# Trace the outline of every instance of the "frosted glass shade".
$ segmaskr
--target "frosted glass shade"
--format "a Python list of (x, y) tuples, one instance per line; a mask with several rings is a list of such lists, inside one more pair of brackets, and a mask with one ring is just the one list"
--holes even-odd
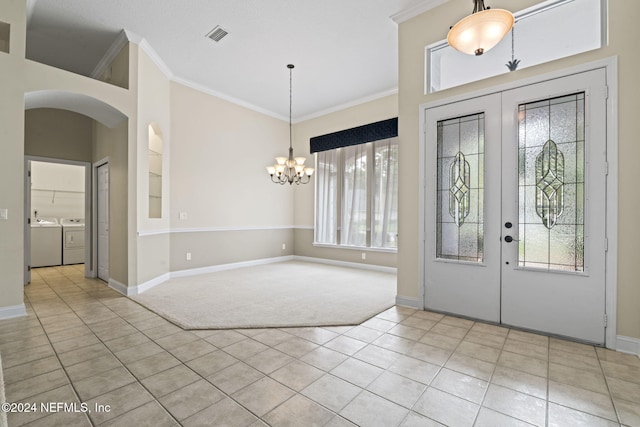
[(471, 55), (481, 55), (497, 45), (511, 29), (514, 23), (514, 18), (512, 13), (503, 9), (488, 9), (474, 13), (464, 18), (452, 27), (448, 34), (447, 39), (449, 45), (459, 51)]
[(275, 173), (275, 167), (273, 166), (267, 166), (266, 168), (269, 174), (272, 175)]

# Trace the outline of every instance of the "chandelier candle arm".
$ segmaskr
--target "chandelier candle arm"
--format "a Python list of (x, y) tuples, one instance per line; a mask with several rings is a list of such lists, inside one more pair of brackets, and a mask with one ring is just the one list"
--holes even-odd
[(276, 164), (266, 167), (267, 171), (271, 178), (272, 182), (283, 185), (286, 183), (293, 184), (305, 184), (310, 182), (310, 178), (314, 171), (314, 168), (305, 166), (306, 157), (294, 157), (292, 143), (292, 70), (295, 66), (289, 63), (287, 67), (289, 70), (290, 76), (289, 123), (289, 150), (288, 157), (275, 157)]
[(488, 51), (499, 43), (511, 29), (515, 22), (514, 16), (510, 11), (502, 9), (491, 9), (484, 6), (484, 0), (474, 0), (474, 9), (472, 14), (462, 19), (451, 28), (447, 36), (447, 41), (450, 46), (462, 53), (479, 56)]

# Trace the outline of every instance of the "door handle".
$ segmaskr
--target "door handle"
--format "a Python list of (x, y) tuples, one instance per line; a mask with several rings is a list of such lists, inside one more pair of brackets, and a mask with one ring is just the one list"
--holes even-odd
[(510, 243), (514, 241), (520, 241), (518, 240), (513, 238), (512, 236), (508, 235), (504, 237), (505, 242)]

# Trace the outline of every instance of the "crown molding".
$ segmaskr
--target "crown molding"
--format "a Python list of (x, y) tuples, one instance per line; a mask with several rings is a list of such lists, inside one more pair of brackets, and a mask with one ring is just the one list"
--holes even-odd
[(117, 37), (108, 49), (104, 55), (98, 63), (90, 75), (90, 77), (95, 79), (99, 79), (107, 68), (113, 61), (122, 49), (129, 41), (126, 31), (122, 30)]
[(361, 98), (323, 110), (321, 110), (311, 114), (293, 119), (292, 122), (295, 124), (336, 112), (360, 105), (369, 102), (389, 96), (394, 95), (398, 93), (398, 88), (394, 88), (389, 90), (366, 96), (366, 97)]
[(178, 83), (204, 93), (218, 98), (259, 113), (284, 121), (289, 121), (288, 117), (283, 116), (274, 112), (237, 98), (228, 95), (211, 89), (200, 84), (187, 79), (185, 79), (178, 77), (173, 77), (171, 80), (176, 83)]
[(399, 12), (395, 14), (390, 17), (396, 24), (399, 24), (409, 20), (430, 10), (447, 2), (449, 0), (425, 0), (411, 7)]
[[(96, 78), (100, 76), (126, 43), (130, 41), (137, 44), (151, 59), (158, 67), (165, 76), (171, 81), (212, 96), (259, 113), (287, 122), (289, 118), (248, 102), (214, 90), (198, 83), (192, 81), (175, 75), (161, 57), (145, 39), (128, 30), (124, 30), (105, 55), (92, 74), (92, 77)], [(296, 124), (311, 119), (356, 106), (398, 93), (397, 87), (392, 89), (374, 94), (332, 107), (312, 113), (308, 115), (291, 119), (292, 123)], [(443, 2), (448, 0), (428, 0), (429, 4), (435, 1)]]

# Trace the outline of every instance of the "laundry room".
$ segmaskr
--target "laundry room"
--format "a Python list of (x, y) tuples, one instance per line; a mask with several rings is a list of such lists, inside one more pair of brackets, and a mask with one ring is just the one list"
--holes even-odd
[(85, 166), (37, 161), (30, 161), (31, 183), (30, 209), (31, 215), (31, 267), (38, 267), (77, 264), (85, 263)]

